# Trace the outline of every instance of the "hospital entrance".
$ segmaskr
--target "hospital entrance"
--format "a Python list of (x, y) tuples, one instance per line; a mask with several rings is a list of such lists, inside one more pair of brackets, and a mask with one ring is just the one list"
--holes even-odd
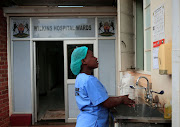
[(65, 113), (64, 92), (64, 63), (63, 46), (63, 42), (61, 41), (36, 41), (36, 90), (36, 94), (37, 98), (36, 102), (37, 110), (37, 121), (50, 120), (60, 120), (64, 121), (65, 119)]
[[(25, 117), (27, 113), (32, 119), (32, 126), (36, 123), (41, 124), (41, 122), (51, 122), (52, 120), (56, 122), (75, 123), (78, 115), (80, 111), (79, 110), (76, 103), (75, 92), (75, 77), (70, 70), (71, 54), (75, 47), (86, 46), (93, 51), (94, 56), (98, 58), (99, 66), (92, 74), (100, 80), (107, 90), (108, 94), (111, 96), (116, 96), (116, 66), (117, 62), (116, 59), (117, 45), (115, 23), (116, 25), (116, 16), (102, 17), (93, 16), (91, 17), (71, 17), (51, 18), (39, 17), (21, 18), (17, 17), (11, 18), (12, 34), (11, 42), (12, 48), (12, 57), (13, 73), (12, 71), (13, 97), (14, 101), (13, 106), (13, 113), (22, 113)], [(15, 27), (19, 24), (24, 24), (24, 34), (19, 34), (18, 28)], [(108, 30), (102, 26), (104, 25), (109, 25)], [(20, 38), (25, 36), (27, 38)]]

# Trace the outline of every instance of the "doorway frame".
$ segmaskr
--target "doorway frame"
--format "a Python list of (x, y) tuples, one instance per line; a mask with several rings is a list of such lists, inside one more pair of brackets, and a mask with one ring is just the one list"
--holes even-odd
[[(97, 57), (98, 57), (98, 40), (94, 38), (82, 39), (78, 39), (79, 38), (75, 39), (69, 39), (59, 40), (55, 39), (47, 40), (32, 40), (32, 57), (33, 63), (32, 61), (33, 67), (32, 66), (33, 70), (33, 107), (32, 120), (32, 124), (36, 123), (37, 121), (37, 97), (36, 80), (37, 82), (36, 75), (36, 43), (40, 41), (49, 41), (53, 42), (61, 41), (63, 44), (64, 62), (64, 93), (65, 111), (65, 122), (68, 123), (72, 123), (76, 121), (76, 118), (68, 118), (69, 114), (69, 110), (68, 105), (69, 107), (68, 98), (68, 91), (67, 86), (68, 88), (68, 83), (74, 83), (75, 85), (75, 79), (67, 79), (67, 73), (68, 75), (67, 68), (67, 45), (72, 44), (93, 44), (94, 55)], [(98, 68), (94, 70), (94, 76), (98, 78)]]
[[(37, 57), (36, 47), (36, 43), (39, 42), (48, 42), (46, 41), (48, 40), (46, 40), (36, 40), (32, 41), (32, 58), (33, 56), (32, 61), (33, 68), (32, 66), (33, 70), (32, 68), (33, 72), (33, 77), (32, 75), (33, 79), (33, 82), (32, 80), (33, 84), (33, 95), (32, 93), (33, 97), (33, 106), (32, 121), (33, 126), (35, 122), (37, 122), (38, 115), (37, 112), (37, 105), (38, 107), (37, 102), (37, 87), (36, 89), (37, 82), (36, 84), (37, 80), (36, 73), (37, 73), (36, 58), (37, 58), (36, 55)], [(57, 40), (51, 39), (53, 40), (49, 40), (48, 41), (53, 43), (54, 42), (56, 42), (63, 43), (64, 46), (64, 40), (63, 42), (63, 40)], [(63, 45), (63, 49), (64, 47)], [(64, 51), (63, 52), (64, 54)], [(65, 100), (64, 101), (65, 103)]]
[[(76, 118), (69, 118), (69, 107), (68, 92), (68, 84), (75, 84), (75, 79), (68, 79), (68, 64), (67, 55), (68, 57), (67, 51), (67, 47), (68, 45), (79, 44), (92, 44), (93, 46), (94, 56), (97, 57), (98, 57), (98, 43), (96, 39), (80, 39), (82, 40), (77, 39), (75, 40), (64, 40), (64, 92), (65, 96), (64, 94), (65, 98), (65, 122), (67, 123), (71, 123), (76, 122)], [(98, 68), (94, 70), (94, 76), (98, 78)]]

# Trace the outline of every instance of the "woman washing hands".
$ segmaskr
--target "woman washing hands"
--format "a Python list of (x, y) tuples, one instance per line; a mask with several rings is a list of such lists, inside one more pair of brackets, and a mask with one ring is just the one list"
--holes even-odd
[(128, 95), (124, 96), (114, 97), (109, 97), (107, 92), (103, 85), (102, 84), (97, 78), (92, 75), (93, 69), (98, 68), (98, 62), (96, 57), (94, 57), (93, 52), (83, 45), (82, 47), (79, 47), (74, 50), (71, 56), (71, 63), (70, 68), (74, 75), (77, 75), (75, 84), (75, 88), (76, 102), (78, 107), (80, 111), (80, 113), (77, 118), (77, 120), (76, 127), (108, 127), (109, 125), (108, 116), (109, 114), (107, 109), (112, 108), (120, 104), (124, 104), (129, 106), (133, 106), (134, 105), (134, 101), (128, 98)]

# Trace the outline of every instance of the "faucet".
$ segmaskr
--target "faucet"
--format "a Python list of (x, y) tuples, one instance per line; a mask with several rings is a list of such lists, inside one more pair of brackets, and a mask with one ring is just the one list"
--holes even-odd
[(144, 77), (146, 76), (141, 76), (137, 79), (136, 84), (137, 87), (139, 82), (139, 81), (141, 78), (145, 78), (147, 81), (147, 88), (145, 88), (144, 86), (145, 91), (147, 89), (148, 93), (150, 89), (149, 81), (148, 78)]
[(152, 97), (153, 99), (152, 94), (150, 91), (150, 86), (148, 78), (144, 77), (146, 76), (141, 76), (137, 79), (136, 84), (136, 86), (140, 86), (138, 84), (140, 79), (143, 78), (147, 80), (147, 88), (143, 87), (145, 89), (146, 93), (144, 96), (145, 97), (145, 101), (149, 103), (150, 104), (152, 104)]
[(159, 93), (154, 91), (150, 89), (150, 84), (148, 78), (144, 76), (140, 76), (137, 80), (136, 82), (136, 86), (140, 86), (138, 84), (140, 79), (143, 78), (147, 80), (147, 87), (138, 87), (130, 86), (130, 88), (135, 89), (145, 89), (146, 93), (144, 96), (145, 100), (148, 104), (152, 105), (153, 101), (153, 97), (152, 94), (153, 92), (159, 94), (164, 94), (164, 91), (163, 90), (159, 92)]

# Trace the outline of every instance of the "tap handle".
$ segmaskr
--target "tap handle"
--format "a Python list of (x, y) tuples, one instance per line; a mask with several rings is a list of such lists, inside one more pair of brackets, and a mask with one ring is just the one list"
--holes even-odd
[(164, 91), (163, 90), (159, 92), (156, 92), (151, 90), (151, 94), (153, 92), (159, 94), (164, 94)]
[(134, 89), (136, 88), (132, 85), (130, 85), (130, 88)]
[(135, 89), (145, 89), (146, 91), (146, 88), (144, 87), (135, 87), (132, 85), (130, 85), (130, 88)]

